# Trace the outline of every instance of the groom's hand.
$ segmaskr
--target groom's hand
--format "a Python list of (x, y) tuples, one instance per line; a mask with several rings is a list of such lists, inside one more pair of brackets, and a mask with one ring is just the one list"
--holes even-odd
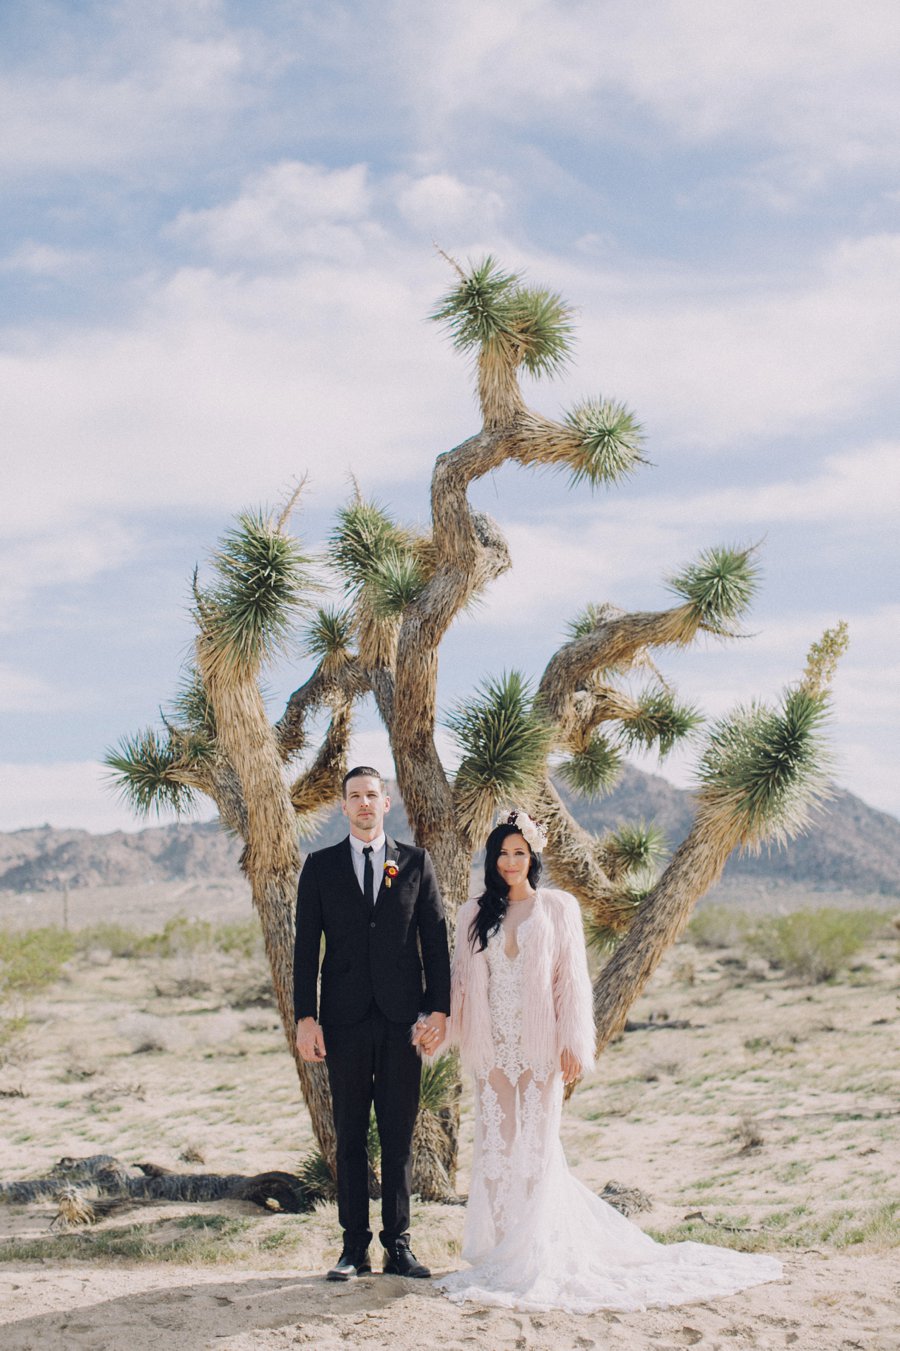
[(304, 1061), (313, 1062), (324, 1060), (326, 1055), (324, 1039), (322, 1031), (316, 1020), (310, 1016), (297, 1022), (296, 1043), (299, 1054)]
[(430, 1055), (445, 1040), (447, 1017), (443, 1012), (431, 1012), (422, 1022), (423, 1031), (420, 1039), (423, 1050)]

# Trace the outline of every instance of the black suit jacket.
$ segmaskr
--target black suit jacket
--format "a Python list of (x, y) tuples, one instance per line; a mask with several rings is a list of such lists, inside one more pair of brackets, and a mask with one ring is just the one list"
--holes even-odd
[(446, 922), (432, 862), (426, 850), (386, 839), (385, 862), (394, 861), (398, 870), (389, 887), (382, 877), (374, 908), (366, 904), (353, 867), (349, 838), (308, 855), (299, 878), (294, 965), (294, 1006), (296, 1019), (316, 1017), (321, 938), (325, 938), (318, 1017), (321, 1024), (348, 1025), (364, 1018), (374, 1002), (390, 1021), (413, 1023), (419, 1011), (450, 1013), (450, 967)]

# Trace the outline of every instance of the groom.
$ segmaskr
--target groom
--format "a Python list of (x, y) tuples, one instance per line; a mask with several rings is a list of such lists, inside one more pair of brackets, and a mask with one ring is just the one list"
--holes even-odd
[[(294, 997), (298, 1050), (304, 1061), (326, 1061), (331, 1088), (337, 1144), (338, 1213), (343, 1232), (343, 1251), (327, 1279), (345, 1281), (370, 1270), (369, 1245), (367, 1133), (373, 1101), (381, 1145), (383, 1270), (387, 1273), (427, 1279), (431, 1273), (410, 1251), (409, 1234), (412, 1135), (418, 1109), (420, 1061), (410, 1035), (420, 1012), (427, 1014), (418, 1038), (427, 1052), (443, 1041), (450, 1004), (450, 972), (446, 922), (431, 859), (425, 850), (396, 842), (384, 834), (383, 821), (390, 804), (381, 775), (369, 766), (353, 768), (343, 780), (342, 809), (349, 822), (350, 836), (336, 845), (308, 854), (299, 879), (294, 968)], [(325, 941), (317, 1022), (317, 985), (322, 934)]]

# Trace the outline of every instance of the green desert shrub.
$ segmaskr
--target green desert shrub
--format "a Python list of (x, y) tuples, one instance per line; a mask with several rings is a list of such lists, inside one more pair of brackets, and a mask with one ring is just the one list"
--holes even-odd
[(213, 939), (216, 949), (225, 953), (250, 959), (256, 955), (262, 955), (263, 951), (262, 929), (257, 919), (252, 919), (245, 921), (219, 925), (214, 931)]
[(816, 910), (799, 910), (791, 914), (759, 921), (746, 934), (746, 943), (750, 949), (770, 962), (772, 966), (791, 976), (814, 982), (823, 982), (835, 977), (879, 930), (884, 918), (876, 911), (823, 908)]
[(179, 915), (167, 921), (162, 930), (154, 933), (144, 933), (113, 922), (100, 923), (81, 930), (75, 935), (78, 951), (89, 951), (93, 948), (105, 948), (116, 957), (181, 957), (200, 951), (216, 951), (249, 959), (262, 951), (262, 935), (260, 925), (255, 919), (218, 925), (199, 919)]
[(696, 947), (722, 949), (737, 946), (743, 941), (748, 925), (747, 917), (731, 906), (712, 904), (698, 908), (688, 926), (686, 936)]
[(198, 951), (209, 950), (214, 947), (214, 927), (210, 922), (188, 917), (181, 914), (167, 921), (160, 932), (143, 937), (138, 948), (139, 954), (163, 957), (185, 956)]
[(0, 1002), (11, 995), (28, 995), (52, 983), (59, 978), (63, 964), (73, 956), (76, 945), (72, 935), (57, 926), (19, 932), (0, 932)]
[(78, 952), (87, 953), (98, 949), (107, 951), (115, 957), (133, 957), (139, 952), (144, 936), (137, 931), (115, 922), (102, 922), (77, 931), (75, 935)]

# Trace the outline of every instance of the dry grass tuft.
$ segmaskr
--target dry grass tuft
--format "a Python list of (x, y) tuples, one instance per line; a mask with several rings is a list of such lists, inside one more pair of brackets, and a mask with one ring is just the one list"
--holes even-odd
[(163, 1018), (155, 1015), (135, 1013), (122, 1019), (119, 1029), (123, 1037), (129, 1042), (131, 1054), (147, 1054), (177, 1051), (184, 1039), (179, 1029)]
[(765, 1142), (765, 1137), (760, 1121), (749, 1115), (744, 1115), (740, 1119), (735, 1135), (740, 1145), (740, 1154), (749, 1153), (762, 1147)]

